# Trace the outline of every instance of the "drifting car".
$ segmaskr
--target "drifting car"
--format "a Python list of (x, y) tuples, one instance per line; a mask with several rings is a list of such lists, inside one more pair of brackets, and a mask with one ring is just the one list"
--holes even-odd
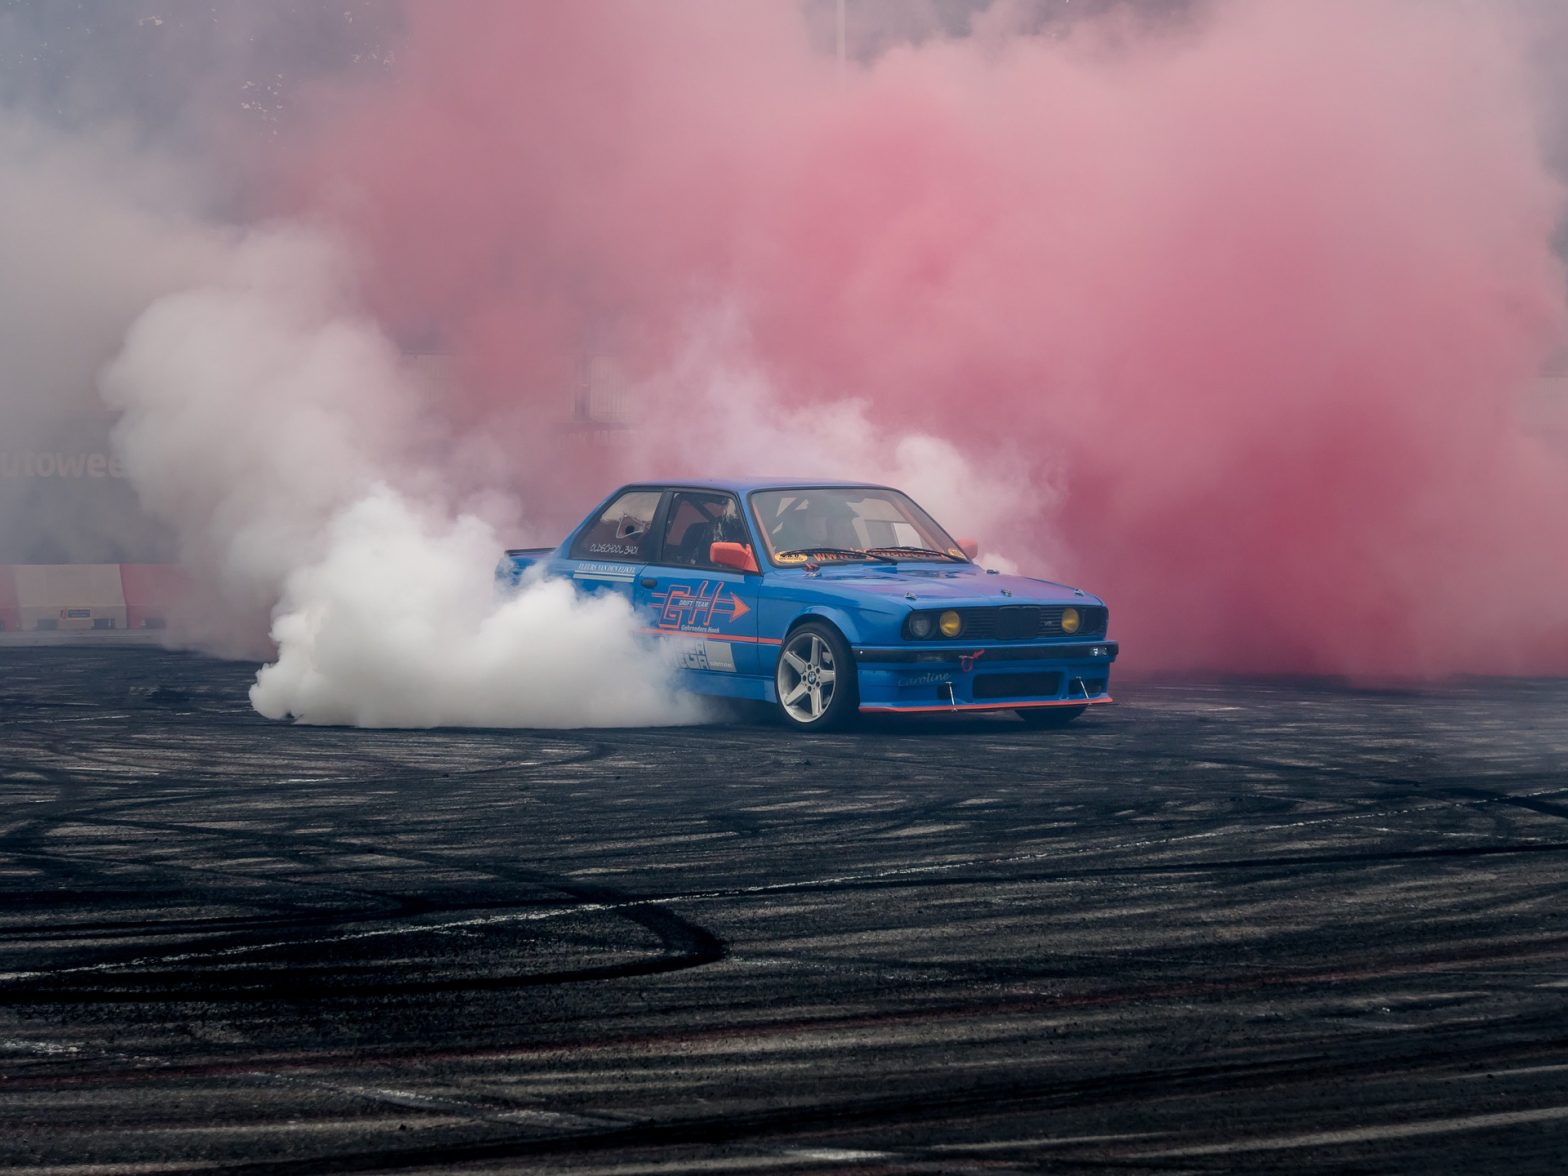
[(885, 485), (802, 481), (690, 481), (626, 485), (609, 496), (556, 548), (507, 550), (495, 570), (499, 588), (514, 589), (531, 569), (572, 580), (580, 592), (624, 595), (652, 639), (673, 642), (685, 685), (694, 692), (771, 703), (788, 726), (815, 730), (838, 727), (858, 714), (1013, 711), (1032, 724), (1055, 727), (1110, 699), (1107, 679), (1119, 645), (1107, 639), (1108, 611), (1102, 600), (1072, 586), (981, 568), (972, 541), (956, 541), (907, 495)]

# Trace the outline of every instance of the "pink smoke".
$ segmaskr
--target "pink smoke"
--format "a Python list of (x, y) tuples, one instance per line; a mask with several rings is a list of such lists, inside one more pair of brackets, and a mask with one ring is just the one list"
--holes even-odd
[[(519, 494), (585, 508), (618, 472), (612, 463), (561, 459), (584, 354), (610, 349), (633, 374), (665, 369), (710, 307), (739, 308), (755, 362), (792, 407), (860, 396), (886, 426), (939, 434), (981, 469), (1007, 445), (1031, 453), (1059, 498), (1020, 497), (1006, 543), (1025, 569), (1082, 584), (1108, 598), (1130, 668), (1327, 672), (1365, 676), (1568, 671), (1568, 460), (1531, 435), (1520, 415), (1542, 362), (1565, 335), (1564, 273), (1549, 244), (1563, 195), (1542, 162), (1516, 36), (1494, 9), (1403, 0), (1245, 0), (1153, 28), (1122, 13), (1026, 36), (998, 5), (967, 38), (894, 48), (839, 75), (785, 3), (599, 4), (457, 0), (410, 7), (402, 67), (383, 89), (327, 96), (322, 134), (297, 169), (297, 200), (337, 220), (365, 246), (377, 308), (407, 335), (435, 328), (458, 360), (452, 423), (505, 439)], [(741, 472), (723, 451), (706, 468), (670, 469), (683, 403), (644, 406), (667, 424), (633, 440), (643, 474)], [(1046, 568), (1030, 561), (1031, 544), (1071, 556)]]

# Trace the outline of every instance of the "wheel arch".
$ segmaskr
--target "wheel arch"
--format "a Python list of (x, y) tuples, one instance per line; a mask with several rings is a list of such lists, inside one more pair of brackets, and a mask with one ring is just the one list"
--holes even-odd
[(844, 611), (829, 605), (810, 605), (794, 617), (785, 628), (779, 644), (771, 649), (772, 655), (767, 664), (761, 667), (768, 685), (768, 691), (771, 697), (773, 690), (772, 682), (779, 656), (790, 635), (803, 624), (813, 621), (826, 624), (835, 630), (847, 648), (858, 679), (858, 665), (853, 655), (857, 634), (852, 622)]
[[(791, 634), (803, 624), (813, 621), (827, 624), (835, 630), (851, 652), (851, 660), (854, 665), (852, 640), (840, 618), (834, 615), (839, 610), (818, 606), (810, 606), (791, 619), (784, 629), (777, 645), (766, 647), (768, 655), (759, 665), (759, 671), (764, 683), (764, 695), (767, 702), (778, 702), (775, 683), (778, 661)], [(856, 670), (858, 680), (858, 664)]]
[(825, 623), (834, 628), (846, 645), (852, 647), (859, 638), (857, 627), (849, 616), (844, 610), (828, 605), (810, 605), (790, 621), (784, 632), (784, 639), (802, 624), (812, 621)]

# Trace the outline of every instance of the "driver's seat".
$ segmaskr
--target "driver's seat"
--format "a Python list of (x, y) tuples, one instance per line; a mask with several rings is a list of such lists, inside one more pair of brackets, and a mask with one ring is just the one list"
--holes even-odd
[(697, 522), (689, 526), (679, 546), (668, 562), (689, 566), (706, 565), (709, 561), (711, 545), (718, 532), (717, 524), (710, 522)]
[(862, 545), (855, 531), (852, 519), (846, 515), (836, 515), (825, 520), (825, 545), (829, 547), (848, 549), (858, 548)]

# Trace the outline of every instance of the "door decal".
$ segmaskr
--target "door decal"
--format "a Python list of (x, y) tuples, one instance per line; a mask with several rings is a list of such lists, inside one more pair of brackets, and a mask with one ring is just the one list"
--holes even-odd
[(638, 569), (637, 565), (596, 561), (581, 561), (573, 572), (573, 578), (628, 583), (633, 580)]
[(694, 590), (690, 584), (671, 583), (662, 591), (652, 593), (651, 597), (657, 628), (661, 632), (696, 632), (724, 636), (724, 630), (752, 611), (725, 582), (704, 581)]

